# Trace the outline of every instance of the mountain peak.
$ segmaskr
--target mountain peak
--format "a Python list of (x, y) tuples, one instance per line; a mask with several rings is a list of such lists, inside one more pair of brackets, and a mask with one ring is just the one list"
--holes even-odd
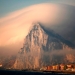
[(35, 23), (32, 28), (35, 30), (37, 30), (41, 28), (41, 25), (39, 23)]
[[(51, 54), (51, 52), (57, 50), (55, 51), (70, 49), (71, 51), (72, 48), (68, 45), (67, 44), (66, 42), (68, 42), (62, 38), (59, 34), (57, 34), (51, 30), (50, 31), (46, 30), (43, 26), (42, 27), (40, 23), (34, 23), (32, 26), (32, 27), (28, 34), (25, 38), (22, 50), (19, 52), (19, 55), (16, 60), (14, 64), (14, 68), (21, 69), (28, 69), (28, 68), (32, 69), (39, 68), (44, 65), (46, 64), (47, 65), (52, 63), (55, 62), (55, 57), (57, 56), (53, 55), (55, 56), (51, 56), (50, 52)], [(56, 59), (57, 61), (59, 59), (61, 63), (64, 59), (63, 57), (66, 57), (66, 55), (61, 58), (58, 58), (58, 55)], [(48, 55), (44, 53), (50, 53)], [(60, 60), (63, 59), (62, 61)]]
[(33, 23), (29, 30), (29, 32), (32, 30), (37, 30), (42, 29), (41, 24), (39, 23)]
[(45, 37), (46, 33), (42, 27), (41, 24), (37, 23), (34, 23), (31, 29), (30, 31), (29, 29), (29, 32), (27, 36), (26, 37), (26, 41), (27, 39), (30, 43), (30, 45), (35, 45), (33, 46), (37, 45), (41, 45), (39, 44), (43, 43), (43, 38), (47, 37), (46, 36)]

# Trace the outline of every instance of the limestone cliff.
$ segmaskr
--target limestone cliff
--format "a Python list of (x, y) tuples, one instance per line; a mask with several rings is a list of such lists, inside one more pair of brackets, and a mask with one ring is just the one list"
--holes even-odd
[[(48, 65), (52, 63), (57, 61), (58, 58), (60, 61), (61, 61), (60, 59), (62, 58), (62, 60), (64, 60), (63, 58), (66, 57), (66, 54), (65, 56), (63, 55), (62, 55), (59, 57), (57, 57), (55, 54), (53, 57), (52, 52), (53, 51), (55, 51), (56, 50), (59, 54), (60, 50), (65, 50), (63, 49), (67, 50), (65, 49), (71, 50), (73, 48), (71, 43), (63, 38), (59, 35), (53, 31), (51, 30), (47, 31), (43, 26), (42, 28), (42, 25), (38, 23), (37, 23), (33, 25), (29, 32), (27, 36), (25, 37), (23, 46), (19, 52), (17, 56), (17, 58), (13, 66), (13, 68), (18, 69), (34, 69), (39, 68), (44, 65)], [(55, 58), (56, 56), (57, 58)]]

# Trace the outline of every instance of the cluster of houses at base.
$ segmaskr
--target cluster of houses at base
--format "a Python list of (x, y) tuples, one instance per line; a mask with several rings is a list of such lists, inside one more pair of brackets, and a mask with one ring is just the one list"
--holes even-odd
[(71, 64), (63, 65), (65, 64), (62, 64), (58, 65), (53, 65), (40, 68), (40, 70), (45, 70), (49, 71), (54, 70), (64, 70), (71, 71), (75, 71), (75, 64)]

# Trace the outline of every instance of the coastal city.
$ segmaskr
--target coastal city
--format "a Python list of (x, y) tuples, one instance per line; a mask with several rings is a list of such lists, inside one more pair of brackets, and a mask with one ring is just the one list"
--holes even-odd
[[(39, 69), (41, 71), (74, 71), (75, 73), (75, 64), (58, 64), (54, 65), (44, 66)], [(0, 65), (0, 69), (4, 69), (1, 63)], [(5, 68), (11, 70), (13, 68)], [(36, 69), (35, 68), (35, 70), (36, 70)]]
[(61, 71), (75, 71), (75, 64), (56, 64), (58, 65), (53, 65), (47, 66), (40, 68), (40, 70), (51, 71), (55, 70), (56, 71), (60, 70)]

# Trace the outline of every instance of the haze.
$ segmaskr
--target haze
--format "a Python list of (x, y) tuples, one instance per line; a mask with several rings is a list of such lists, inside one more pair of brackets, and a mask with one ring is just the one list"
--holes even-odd
[(10, 55), (15, 53), (16, 54), (22, 46), (23, 45), (23, 41), (28, 32), (30, 28), (34, 22), (38, 22), (42, 23), (43, 26), (48, 29), (52, 29), (61, 35), (65, 38), (66, 38), (74, 43), (75, 39), (74, 36), (75, 38), (74, 32), (75, 24), (74, 19), (75, 21), (75, 8), (74, 3), (72, 7), (72, 5), (53, 3), (43, 3), (41, 4), (36, 4), (28, 7), (22, 8), (24, 9), (17, 10), (11, 13), (6, 16), (0, 18), (0, 55), (10, 54)]

